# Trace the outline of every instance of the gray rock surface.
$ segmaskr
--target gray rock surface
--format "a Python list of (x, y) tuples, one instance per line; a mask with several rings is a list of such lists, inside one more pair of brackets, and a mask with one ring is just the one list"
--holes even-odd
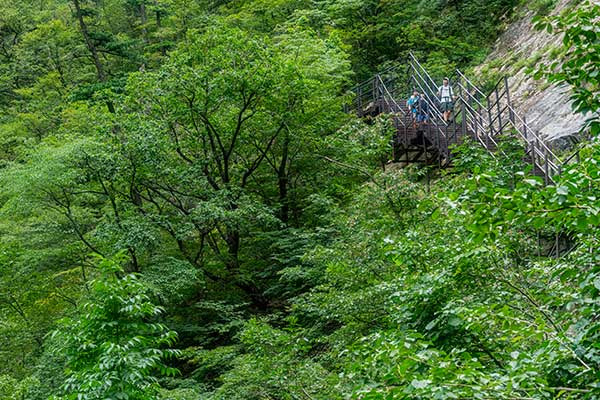
[[(549, 85), (543, 80), (536, 81), (526, 71), (528, 66), (534, 68), (541, 63), (554, 63), (552, 51), (561, 45), (562, 36), (550, 34), (545, 31), (536, 31), (533, 27), (532, 20), (534, 13), (530, 10), (525, 15), (509, 25), (506, 31), (497, 41), (491, 53), (484, 64), (475, 70), (476, 74), (491, 70), (495, 75), (508, 75), (512, 102), (514, 107), (521, 116), (525, 116), (529, 125), (548, 141), (553, 141), (559, 138), (575, 134), (580, 131), (585, 121), (585, 117), (572, 111), (568, 88), (564, 86)], [(560, 0), (551, 14), (558, 14), (573, 2), (573, 0)]]

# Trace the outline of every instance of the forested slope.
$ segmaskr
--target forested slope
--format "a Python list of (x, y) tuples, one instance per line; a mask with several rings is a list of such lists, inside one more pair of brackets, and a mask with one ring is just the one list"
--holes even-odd
[[(402, 60), (412, 50), (439, 76), (482, 62), (496, 37), (523, 6), (519, 0), (460, 0), (456, 1), (292, 0), (78, 0), (0, 1), (0, 398), (5, 399), (447, 399), (595, 398), (599, 397), (598, 308), (599, 149), (595, 141), (582, 147), (582, 162), (563, 173), (554, 186), (544, 187), (539, 179), (529, 176), (520, 145), (506, 137), (503, 157), (494, 157), (475, 145), (462, 146), (452, 169), (386, 167), (393, 129), (384, 115), (370, 126), (343, 112), (352, 84)], [(567, 63), (540, 70), (539, 77), (574, 85), (576, 110), (598, 116), (597, 4), (560, 19), (542, 20), (539, 26), (566, 37), (561, 55)], [(557, 234), (562, 238), (561, 258), (552, 257), (551, 246)], [(539, 1), (526, 5), (542, 16), (549, 2)], [(596, 118), (589, 126), (591, 134), (600, 131)]]

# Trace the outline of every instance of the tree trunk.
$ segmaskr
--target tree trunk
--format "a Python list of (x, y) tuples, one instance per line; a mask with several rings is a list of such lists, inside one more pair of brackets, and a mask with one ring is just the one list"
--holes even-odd
[(238, 231), (232, 231), (227, 233), (226, 240), (228, 252), (227, 267), (229, 271), (238, 273), (236, 272), (239, 268), (239, 256), (240, 240), (240, 236)]
[(158, 2), (155, 0), (154, 2), (156, 9), (155, 13), (157, 29), (161, 27), (161, 18), (160, 11), (158, 7)]
[(289, 208), (288, 189), (287, 162), (288, 164), (289, 146), (290, 139), (289, 136), (289, 132), (286, 131), (283, 143), (282, 156), (280, 164), (277, 172), (278, 178), (279, 200), (281, 206), (279, 216), (281, 221), (285, 223), (289, 222)]
[[(97, 77), (100, 82), (106, 82), (107, 80), (103, 65), (99, 57), (98, 52), (89, 34), (88, 30), (87, 25), (84, 20), (79, 0), (72, 0), (76, 11), (76, 15), (78, 20), (81, 32), (87, 47), (90, 52), (93, 61), (97, 72)], [(113, 113), (115, 112), (112, 102), (107, 101), (107, 106), (110, 112)]]
[(145, 0), (142, 0), (140, 4), (140, 16), (142, 27), (142, 31), (145, 44), (146, 43), (148, 43), (148, 33), (146, 25), (147, 23), (147, 14), (146, 9)]

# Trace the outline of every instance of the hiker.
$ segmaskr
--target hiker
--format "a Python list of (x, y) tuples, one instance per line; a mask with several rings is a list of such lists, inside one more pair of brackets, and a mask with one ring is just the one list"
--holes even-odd
[(420, 97), (417, 109), (418, 109), (417, 116), (417, 123), (426, 125), (428, 123), (429, 119), (429, 105), (425, 97)]
[(413, 90), (413, 94), (407, 101), (407, 106), (411, 112), (412, 113), (413, 121), (415, 128), (416, 128), (417, 117), (418, 111), (418, 105), (420, 98), (419, 92), (417, 90)]
[(438, 88), (438, 96), (439, 98), (444, 121), (449, 122), (453, 110), (455, 97), (452, 88), (449, 83), (449, 80), (446, 76), (443, 80), (443, 85)]

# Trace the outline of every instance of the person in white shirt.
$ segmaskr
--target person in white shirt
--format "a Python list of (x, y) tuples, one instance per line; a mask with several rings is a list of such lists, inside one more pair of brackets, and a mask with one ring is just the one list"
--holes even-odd
[(455, 97), (452, 88), (449, 83), (449, 79), (447, 77), (443, 79), (443, 85), (438, 88), (438, 96), (440, 101), (441, 109), (443, 116), (445, 122), (449, 122), (451, 115), (453, 110)]

